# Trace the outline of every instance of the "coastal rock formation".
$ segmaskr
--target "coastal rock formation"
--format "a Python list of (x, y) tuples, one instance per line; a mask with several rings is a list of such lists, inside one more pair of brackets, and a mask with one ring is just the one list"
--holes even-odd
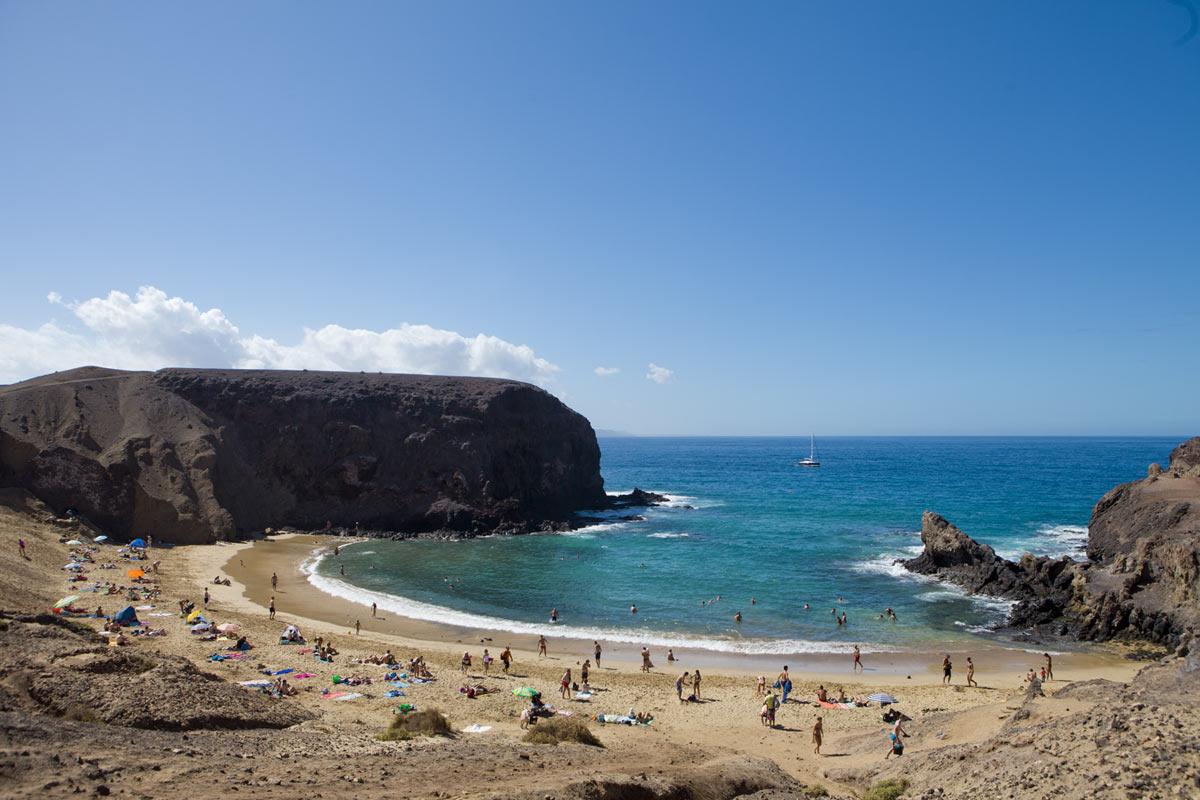
[(596, 438), (588, 421), (542, 389), (512, 380), (431, 376), (293, 371), (166, 369), (155, 372), (129, 372), (87, 367), (0, 388), (0, 487), (22, 487), (60, 513), (71, 507), (117, 536), (150, 535), (164, 542), (199, 543), (275, 526), (315, 530), (327, 526), (417, 531), (444, 530), (467, 533), (500, 530), (520, 532), (568, 519), (574, 510), (605, 505)]
[(1113, 488), (1095, 506), (1089, 527), (1088, 556), (1093, 566), (1088, 575), (1089, 596), (1078, 611), (1081, 637), (1105, 640), (1127, 629), (1153, 641), (1173, 643), (1200, 628), (1200, 436), (1182, 443), (1171, 454), (1168, 468), (1159, 474), (1149, 473), (1146, 478)]
[(1187, 645), (1200, 627), (1200, 440), (1199, 436), (1180, 445), (1172, 453), (1167, 470), (1150, 469), (1145, 479), (1114, 487), (1095, 506), (1089, 527), (1088, 562), (1078, 563), (1071, 559), (1025, 556), (1017, 563), (998, 557), (992, 548), (974, 541), (939, 515), (925, 511), (922, 523), (923, 553), (902, 563), (907, 569), (954, 583), (971, 592), (1017, 600), (1009, 620), (1010, 626), (1026, 627), (1055, 623), (1058, 633), (1070, 633), (1081, 639), (1102, 640), (1128, 635), (1174, 648)]
[(936, 577), (962, 587), (971, 593), (998, 597), (1018, 601), (1010, 616), (1010, 624), (1024, 626), (1048, 623), (1060, 617), (1072, 598), (1077, 564), (1067, 557), (1056, 559), (1027, 556), (1015, 563), (998, 556), (990, 546), (976, 542), (947, 520), (934, 512), (927, 511), (923, 513), (921, 538), (925, 548), (919, 556), (902, 562), (909, 571)]

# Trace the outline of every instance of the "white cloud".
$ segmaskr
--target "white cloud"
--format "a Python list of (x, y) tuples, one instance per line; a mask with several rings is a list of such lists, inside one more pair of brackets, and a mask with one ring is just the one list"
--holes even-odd
[(257, 335), (245, 335), (218, 309), (200, 310), (195, 304), (152, 287), (141, 287), (134, 298), (120, 291), (75, 303), (64, 303), (59, 293), (51, 292), (47, 300), (68, 308), (82, 327), (73, 331), (51, 321), (33, 330), (0, 324), (0, 383), (21, 380), (40, 374), (90, 364), (129, 369), (154, 369), (167, 366), (356, 370), (507, 377), (547, 385), (560, 368), (539, 356), (529, 347), (484, 334), (469, 337), (424, 325), (405, 324), (383, 331), (348, 329), (337, 325), (305, 330), (298, 344), (285, 344)]
[(595, 375), (602, 377), (608, 377), (616, 374), (620, 371), (619, 368), (611, 367), (597, 366), (594, 370)]
[(673, 370), (659, 366), (652, 362), (648, 366), (648, 371), (645, 377), (649, 380), (659, 384), (665, 384), (671, 380), (674, 376)]

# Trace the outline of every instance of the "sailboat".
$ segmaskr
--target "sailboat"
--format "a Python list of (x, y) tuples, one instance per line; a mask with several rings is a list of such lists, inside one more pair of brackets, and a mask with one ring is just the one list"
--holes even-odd
[(810, 453), (808, 457), (800, 459), (797, 463), (797, 466), (808, 467), (820, 467), (820, 462), (815, 455), (815, 437), (810, 434)]

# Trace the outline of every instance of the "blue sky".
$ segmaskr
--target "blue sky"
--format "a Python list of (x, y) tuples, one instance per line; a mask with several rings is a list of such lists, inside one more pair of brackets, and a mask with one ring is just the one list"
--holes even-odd
[(1187, 2), (889, 2), (685, 3), (0, 3), (0, 380), (15, 380), (85, 360), (135, 368), (170, 363), (444, 370), (511, 375), (541, 382), (600, 426), (642, 433), (868, 433), (1189, 434), (1200, 428), (1200, 45)]

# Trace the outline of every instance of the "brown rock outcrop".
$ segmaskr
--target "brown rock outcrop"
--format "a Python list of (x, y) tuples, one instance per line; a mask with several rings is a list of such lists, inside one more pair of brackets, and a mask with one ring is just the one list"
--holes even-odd
[(573, 510), (605, 504), (597, 441), (588, 421), (542, 389), (512, 380), (358, 373), (167, 369), (151, 373), (82, 368), (0, 388), (0, 487), (23, 487), (57, 511), (74, 508), (118, 536), (152, 535), (160, 541), (205, 542), (271, 527), (321, 528), (327, 524), (398, 531), (457, 531), (526, 530), (568, 518)]

